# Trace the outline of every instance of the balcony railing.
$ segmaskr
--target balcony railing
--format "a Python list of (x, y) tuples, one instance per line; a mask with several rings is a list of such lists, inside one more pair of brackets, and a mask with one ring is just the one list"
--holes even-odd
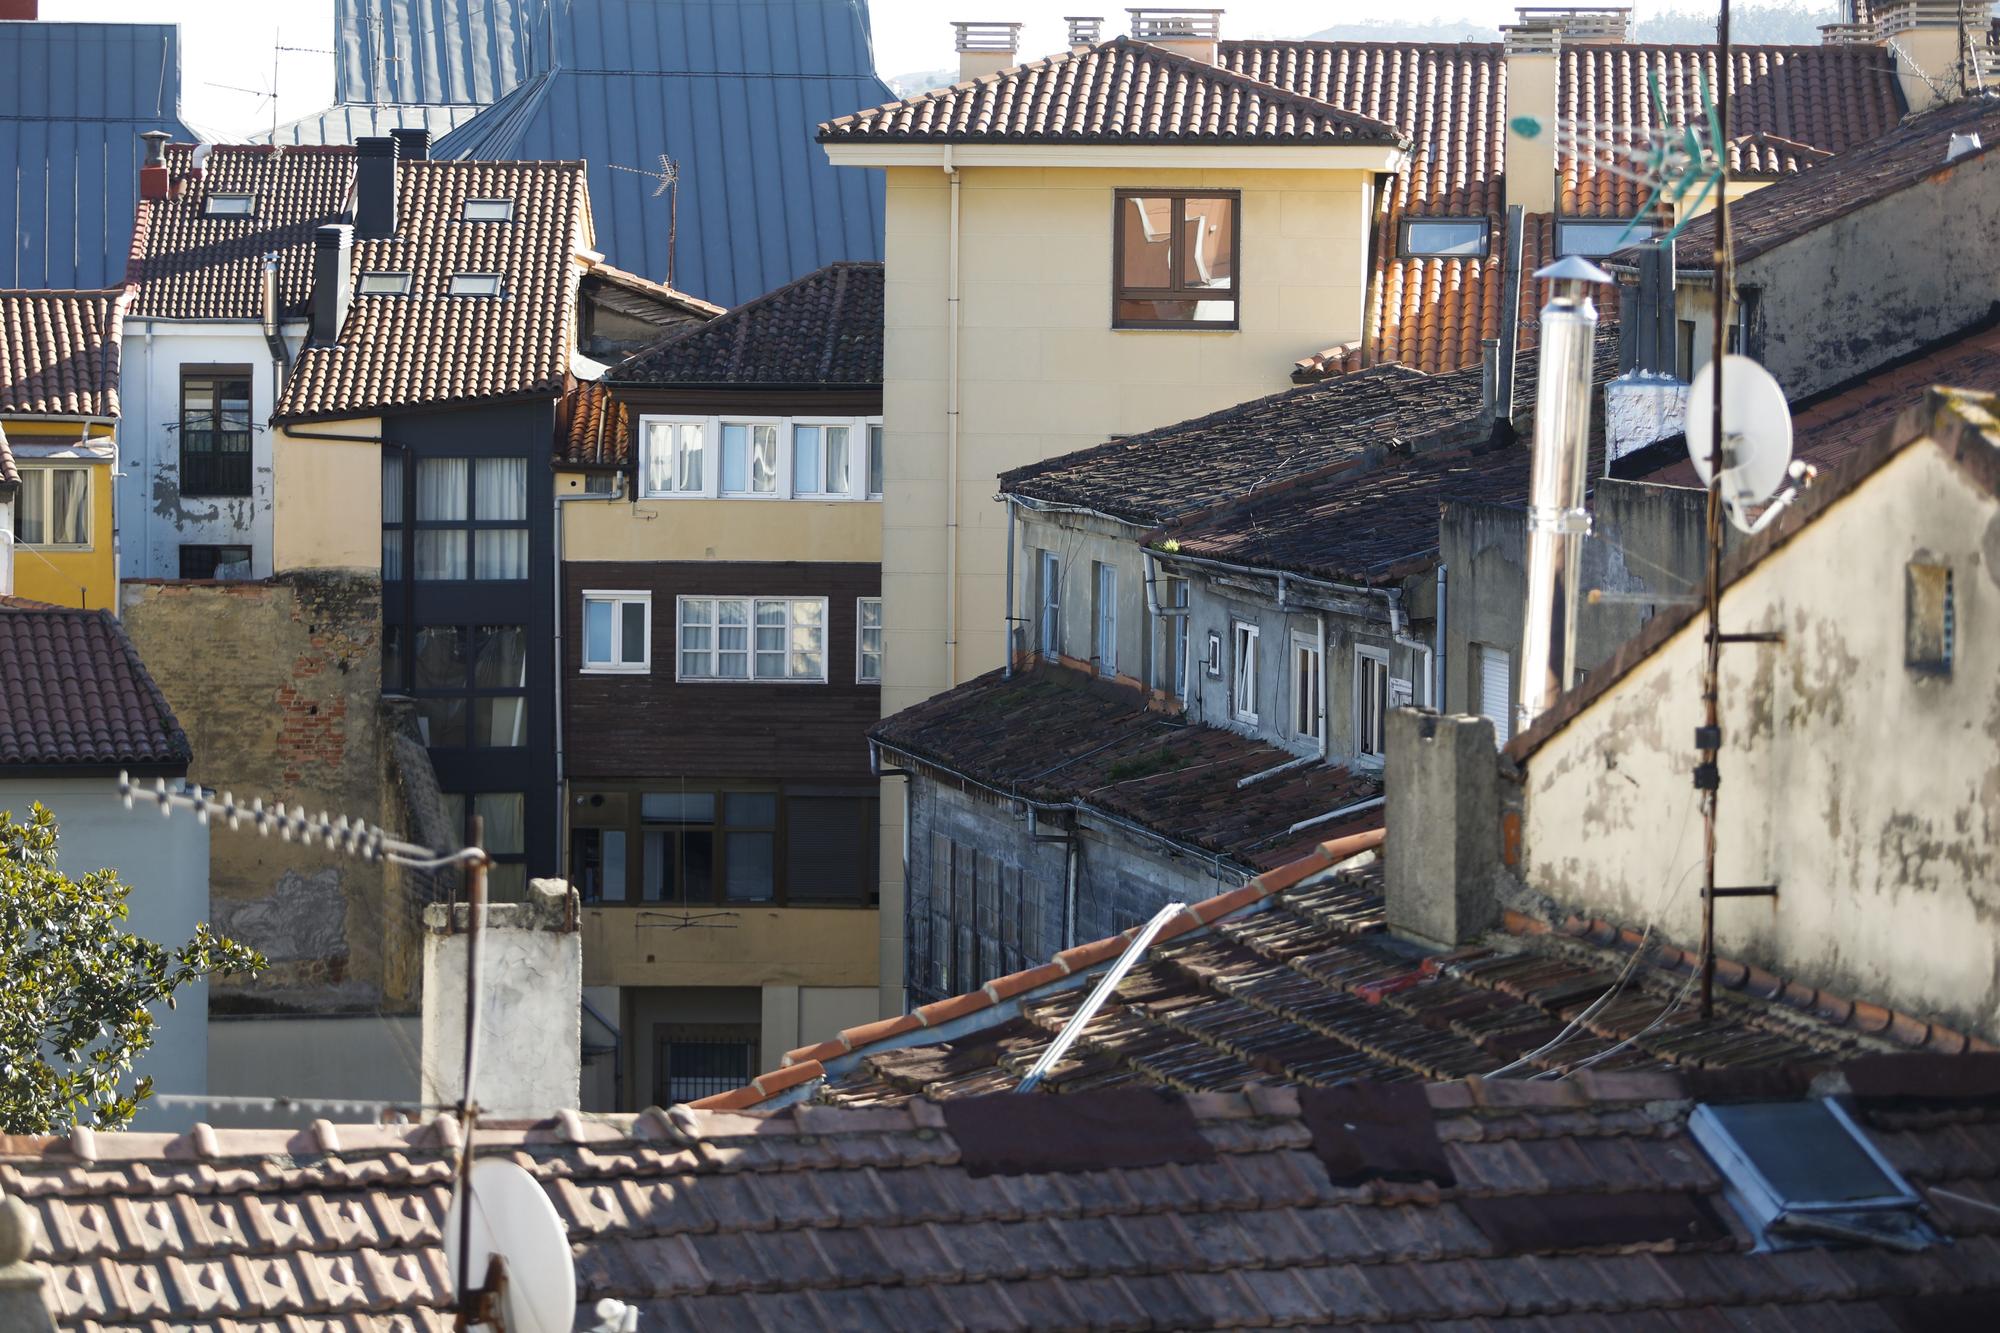
[(202, 496), (248, 496), (251, 492), (252, 470), (251, 435), (249, 431), (227, 431), (184, 427), (180, 433), (180, 490), (183, 495)]

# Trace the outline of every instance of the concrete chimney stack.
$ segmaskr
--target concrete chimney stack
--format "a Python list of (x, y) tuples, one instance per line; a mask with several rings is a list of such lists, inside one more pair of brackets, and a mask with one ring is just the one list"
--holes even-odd
[(1960, 4), (1958, 0), (1894, 0), (1875, 9), (1875, 37), (1890, 47), (1905, 100), (1913, 113), (1991, 85), (2000, 74), (2000, 52), (1993, 47), (1988, 3)]
[[(482, 932), (478, 1080), (471, 1099), (488, 1119), (539, 1119), (578, 1105), (581, 1062), (582, 958), (576, 893), (564, 880), (532, 880), (527, 902), (488, 905)], [(426, 907), (422, 1015), (422, 1102), (447, 1106), (460, 1100), (464, 1077), (464, 1035), (469, 904)]]
[(325, 346), (337, 343), (350, 305), (352, 286), (351, 257), (354, 228), (346, 224), (327, 224), (316, 228), (312, 267), (309, 334), (312, 344)]
[(1128, 9), (1131, 37), (1210, 65), (1219, 63), (1220, 23), (1223, 9), (1209, 9), (1134, 7)]
[(996, 21), (954, 21), (955, 44), (960, 60), (960, 82), (966, 82), (992, 75), (1018, 64), (1020, 23)]
[(1503, 873), (1498, 764), (1492, 721), (1480, 716), (1440, 716), (1425, 710), (1399, 708), (1389, 713), (1386, 730), (1384, 884), (1385, 912), (1391, 931), (1448, 948), (1472, 942), (1500, 921), (1498, 883)]
[(1065, 16), (1068, 32), (1068, 44), (1072, 52), (1079, 52), (1098, 45), (1102, 39), (1103, 18), (1099, 16)]
[(397, 230), (397, 144), (391, 136), (360, 137), (355, 141), (356, 165), (354, 221), (355, 235), (358, 239), (378, 239), (392, 237)]

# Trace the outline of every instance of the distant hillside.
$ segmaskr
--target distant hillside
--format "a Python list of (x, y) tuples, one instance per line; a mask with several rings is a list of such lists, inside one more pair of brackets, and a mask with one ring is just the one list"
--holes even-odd
[[(1778, 3), (1737, 5), (1732, 12), (1732, 37), (1734, 41), (1763, 44), (1819, 44), (1819, 25), (1844, 21), (1844, 10), (1833, 4)], [(1311, 34), (1309, 40), (1446, 42), (1455, 41), (1499, 41), (1498, 28), (1467, 19), (1420, 22), (1383, 20), (1332, 25)], [(1633, 40), (1651, 42), (1713, 42), (1716, 16), (1712, 10), (1667, 10), (1638, 18), (1633, 26)]]
[(899, 97), (907, 97), (916, 93), (953, 84), (958, 81), (958, 70), (955, 66), (928, 71), (923, 71), (887, 76), (884, 80)]

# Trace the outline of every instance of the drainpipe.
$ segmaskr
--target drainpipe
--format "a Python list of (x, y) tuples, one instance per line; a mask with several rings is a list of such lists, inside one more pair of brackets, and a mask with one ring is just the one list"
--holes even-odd
[(1015, 597), (1015, 569), (1016, 515), (1012, 496), (1005, 496), (1006, 533), (1005, 598), (1003, 622), (1003, 679), (1012, 679), (1014, 661), (1013, 644)]
[(1293, 834), (1347, 815), (1359, 813), (1383, 805), (1387, 797), (1376, 797), (1339, 808), (1295, 823), (1287, 830), (1287, 834)]
[(288, 372), (290, 363), (289, 351), (278, 325), (277, 312), (277, 280), (278, 254), (273, 250), (264, 256), (261, 280), (261, 319), (263, 336), (272, 355), (274, 375), (273, 402), (282, 394), (284, 374)]
[(554, 602), (553, 641), (554, 663), (554, 779), (559, 803), (557, 855), (566, 857), (569, 802), (565, 787), (564, 710), (565, 676), (563, 567), (564, 563), (564, 505), (580, 501), (613, 502), (625, 499), (626, 474), (621, 471), (610, 494), (554, 495), (553, 500), (553, 560), (554, 564), (553, 595)]
[[(1394, 643), (1414, 652), (1422, 653), (1423, 663), (1422, 675), (1427, 695), (1431, 692), (1434, 684), (1433, 675), (1433, 651), (1431, 646), (1405, 633), (1401, 607), (1401, 590), (1394, 588), (1376, 590), (1384, 596), (1389, 609), (1391, 638)], [(1436, 707), (1436, 696), (1432, 695), (1427, 701), (1428, 706)]]
[(952, 145), (945, 144), (943, 169), (949, 178), (948, 293), (946, 429), (945, 572), (946, 690), (957, 684), (957, 574), (959, 441), (960, 257), (961, 176), (955, 164)]
[(1318, 727), (1319, 739), (1319, 757), (1323, 762), (1329, 756), (1330, 740), (1329, 711), (1327, 706), (1326, 671), (1327, 644), (1325, 612), (1316, 612), (1316, 638), (1317, 654), (1320, 665), (1320, 679), (1318, 683), (1319, 711)]
[(1432, 708), (1443, 713), (1447, 669), (1446, 662), (1447, 597), (1448, 585), (1446, 564), (1440, 561), (1435, 572), (1435, 607), (1434, 624), (1435, 654), (1432, 684)]

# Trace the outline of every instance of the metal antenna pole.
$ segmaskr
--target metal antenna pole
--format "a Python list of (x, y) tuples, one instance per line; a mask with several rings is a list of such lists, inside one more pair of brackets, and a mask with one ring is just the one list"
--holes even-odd
[[(487, 900), (487, 860), (483, 855), (467, 866), (467, 899), (468, 905), (464, 1053), (464, 1079), (459, 1107), (462, 1141), (458, 1166), (460, 1211), (460, 1230), (457, 1280), (456, 1329), (463, 1331), (472, 1325), (476, 1303), (470, 1280), (473, 1205), (469, 1175), (474, 1161), (473, 1138), (477, 1107), (473, 1096), (478, 1054), (478, 1014), (482, 929)], [(469, 828), (472, 847), (484, 848), (483, 816), (473, 815)]]
[(1711, 453), (1705, 518), (1706, 564), (1704, 594), (1707, 630), (1703, 685), (1704, 726), (1701, 735), (1701, 763), (1695, 775), (1704, 815), (1704, 876), (1699, 1017), (1705, 1022), (1713, 1018), (1717, 831), (1720, 736), (1719, 710), (1720, 612), (1722, 543), (1722, 483), (1724, 463), (1724, 375), (1731, 290), (1727, 144), (1729, 91), (1732, 74), (1729, 0), (1720, 0), (1715, 122), (1711, 136), (1720, 153), (1713, 263)]

